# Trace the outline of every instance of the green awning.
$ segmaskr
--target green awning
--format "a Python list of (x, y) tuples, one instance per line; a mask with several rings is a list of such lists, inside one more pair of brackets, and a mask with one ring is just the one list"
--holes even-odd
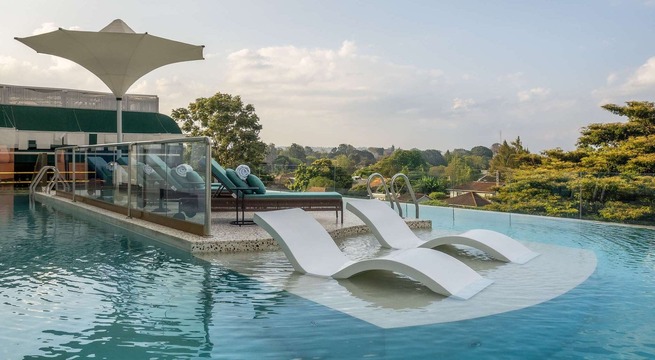
[[(78, 109), (16, 105), (0, 105), (0, 128), (16, 128), (17, 130), (36, 131), (77, 132), (96, 133), (116, 133), (116, 111), (105, 110)], [(174, 120), (168, 116), (156, 113), (122, 111), (124, 133), (155, 133), (182, 134), (181, 130)]]

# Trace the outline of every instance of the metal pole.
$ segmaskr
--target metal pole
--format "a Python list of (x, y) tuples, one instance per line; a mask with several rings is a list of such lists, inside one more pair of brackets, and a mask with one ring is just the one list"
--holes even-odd
[(580, 183), (579, 190), (579, 219), (582, 219), (582, 212), (583, 208), (582, 201), (582, 173), (579, 173), (579, 179)]
[(207, 136), (205, 139), (206, 148), (205, 157), (206, 161), (205, 162), (205, 211), (204, 234), (206, 236), (211, 236), (211, 185), (212, 181), (211, 168), (211, 141)]
[(76, 200), (76, 157), (75, 148), (73, 148), (72, 150), (73, 162), (72, 160), (73, 165), (72, 174), (73, 175), (72, 182), (72, 193), (73, 191), (72, 197), (72, 201), (75, 202)]
[(132, 182), (132, 159), (133, 143), (132, 143), (128, 145), (128, 167), (127, 174), (128, 172), (127, 197), (127, 217), (131, 219), (131, 206), (132, 200), (131, 196)]
[(116, 98), (117, 104), (117, 143), (121, 143), (123, 141), (122, 124), (122, 98), (118, 97)]

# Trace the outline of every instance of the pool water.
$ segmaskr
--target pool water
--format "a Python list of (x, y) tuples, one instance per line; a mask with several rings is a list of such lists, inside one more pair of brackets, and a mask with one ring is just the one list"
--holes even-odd
[[(165, 248), (150, 240), (101, 224), (90, 223), (38, 204), (30, 211), (27, 196), (15, 195), (0, 204), (0, 359), (75, 358), (165, 359), (196, 358), (248, 359), (340, 359), (379, 358), (383, 359), (486, 358), (522, 359), (531, 358), (655, 358), (655, 244), (655, 231), (650, 229), (524, 216), (424, 207), (420, 217), (433, 219), (433, 230), (420, 232), (421, 237), (479, 227), (500, 231), (518, 239), (592, 250), (598, 261), (596, 270), (584, 283), (557, 298), (528, 308), (480, 318), (439, 324), (384, 329), (228, 269), (217, 262), (202, 260), (174, 249)], [(289, 272), (289, 266), (272, 262), (270, 272)], [(343, 242), (346, 251), (360, 243), (356, 237)]]

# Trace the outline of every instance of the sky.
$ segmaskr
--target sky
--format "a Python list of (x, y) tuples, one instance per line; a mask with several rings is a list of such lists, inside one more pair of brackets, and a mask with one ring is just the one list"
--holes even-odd
[(592, 123), (626, 121), (600, 108), (604, 104), (640, 100), (653, 101), (655, 82), (655, 0), (535, 0), (389, 1), (253, 0), (233, 1), (205, 0), (147, 1), (1, 0), (4, 15), (0, 27), (0, 84), (65, 88), (109, 92), (108, 88), (90, 72), (70, 61), (38, 53), (14, 39), (64, 28), (97, 32), (117, 17), (127, 23), (133, 30), (203, 46), (205, 60), (173, 64), (155, 70), (137, 81), (127, 93), (157, 95), (160, 99), (160, 112), (170, 116), (171, 110), (220, 92), (240, 96), (244, 102), (254, 106), (262, 124), (261, 140), (278, 146), (299, 145), (331, 147), (346, 143), (357, 147), (387, 147), (447, 150), (485, 146), (518, 138), (533, 153), (555, 148), (573, 150), (581, 129)]

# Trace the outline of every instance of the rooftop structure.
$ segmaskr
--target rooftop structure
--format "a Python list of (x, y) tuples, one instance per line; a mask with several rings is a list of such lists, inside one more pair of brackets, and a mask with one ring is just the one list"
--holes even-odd
[[(0, 84), (0, 104), (9, 105), (19, 105), (82, 109), (105, 110), (116, 111), (116, 101), (115, 96), (111, 93), (69, 89), (21, 86)], [(158, 113), (159, 109), (159, 97), (154, 95), (126, 94), (123, 98), (123, 109), (127, 111)]]

